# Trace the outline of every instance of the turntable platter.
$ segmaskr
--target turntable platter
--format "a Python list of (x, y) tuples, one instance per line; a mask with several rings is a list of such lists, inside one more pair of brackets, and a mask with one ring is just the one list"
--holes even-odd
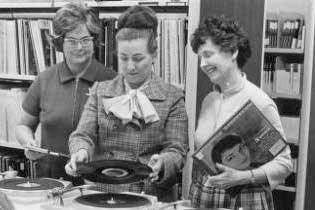
[(6, 179), (0, 181), (0, 191), (4, 192), (8, 196), (10, 200), (14, 201), (14, 203), (28, 204), (37, 203), (44, 201), (48, 199), (47, 197), (48, 191), (56, 187), (64, 187), (70, 183), (65, 181), (61, 181), (53, 179), (47, 178), (38, 178), (34, 179), (22, 178), (14, 178), (12, 179)]
[(100, 193), (98, 194), (90, 194), (81, 196), (75, 199), (78, 203), (90, 206), (100, 207), (107, 208), (128, 208), (141, 207), (151, 205), (151, 201), (146, 198), (142, 196), (139, 196), (130, 194)]
[(0, 190), (20, 191), (30, 191), (47, 190), (52, 189), (56, 187), (64, 187), (64, 185), (60, 182), (56, 180), (50, 179), (41, 178), (35, 179), (20, 178), (16, 178), (12, 179), (0, 180)]

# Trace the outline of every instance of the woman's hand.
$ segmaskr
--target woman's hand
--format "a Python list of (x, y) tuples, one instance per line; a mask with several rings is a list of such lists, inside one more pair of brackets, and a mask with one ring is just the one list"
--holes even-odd
[(208, 181), (209, 186), (212, 186), (217, 188), (226, 189), (239, 185), (247, 184), (250, 183), (250, 178), (251, 176), (250, 171), (243, 171), (237, 170), (221, 164), (217, 163), (216, 165), (217, 167), (221, 172), (220, 174), (213, 176), (209, 176)]
[(153, 154), (148, 164), (149, 167), (151, 167), (153, 172), (149, 174), (149, 178), (150, 182), (155, 182), (159, 180), (160, 179), (159, 175), (163, 167), (163, 163), (162, 158), (157, 154)]
[(88, 153), (85, 149), (81, 149), (75, 153), (71, 155), (71, 159), (70, 160), (65, 166), (65, 170), (68, 175), (74, 176), (78, 176), (77, 171), (77, 163), (80, 162), (87, 162), (88, 160)]
[(28, 142), (24, 151), (25, 156), (30, 160), (36, 160), (41, 158), (47, 154), (45, 154), (41, 153), (27, 149), (27, 147), (38, 147), (35, 141), (33, 139), (32, 141), (28, 141)]

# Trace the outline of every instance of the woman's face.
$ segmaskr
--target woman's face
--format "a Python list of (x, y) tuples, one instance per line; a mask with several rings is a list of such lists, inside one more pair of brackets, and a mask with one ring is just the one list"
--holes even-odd
[(133, 88), (137, 88), (141, 86), (149, 77), (151, 73), (152, 65), (155, 58), (154, 54), (149, 53), (147, 46), (148, 38), (138, 38), (140, 39), (128, 40), (118, 40), (117, 44), (118, 58), (118, 62), (119, 72), (124, 75), (129, 85)]
[(75, 29), (71, 31), (66, 33), (64, 39), (63, 50), (66, 61), (69, 63), (78, 65), (79, 64), (83, 64), (89, 62), (92, 57), (94, 44), (93, 43), (93, 38), (87, 28), (85, 24), (79, 24)]
[(220, 50), (220, 46), (216, 45), (212, 42), (210, 38), (208, 39), (207, 39), (205, 43), (199, 47), (198, 51), (198, 55), (200, 59), (200, 66), (203, 72), (210, 78), (211, 82), (212, 82), (218, 85), (222, 84), (228, 81), (230, 76), (232, 72), (237, 66), (236, 60), (237, 52), (233, 54), (231, 53), (227, 53)]
[(233, 147), (226, 150), (221, 154), (222, 164), (230, 167), (236, 169), (240, 170), (244, 170), (249, 168), (251, 162), (250, 153), (248, 147), (243, 143), (239, 143), (233, 146)]

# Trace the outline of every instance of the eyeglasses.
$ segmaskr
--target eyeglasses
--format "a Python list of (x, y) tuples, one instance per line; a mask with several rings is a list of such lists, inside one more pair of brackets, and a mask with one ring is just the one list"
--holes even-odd
[(92, 42), (94, 38), (90, 36), (91, 37), (85, 37), (81, 39), (69, 38), (64, 38), (64, 42), (68, 44), (69, 46), (74, 47), (78, 45), (80, 42), (80, 44), (82, 47), (86, 47), (90, 46), (90, 45)]

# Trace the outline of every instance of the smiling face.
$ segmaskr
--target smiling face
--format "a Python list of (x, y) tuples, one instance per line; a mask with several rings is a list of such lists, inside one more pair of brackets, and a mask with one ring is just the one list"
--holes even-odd
[[(64, 55), (67, 62), (67, 63), (75, 65), (84, 65), (84, 64), (89, 62), (92, 58), (93, 52), (93, 47), (94, 45), (92, 40), (88, 41), (83, 39), (87, 39), (91, 38), (91, 35), (87, 28), (85, 24), (79, 24), (75, 29), (71, 31), (66, 33), (64, 38), (63, 49)], [(74, 41), (72, 40), (82, 40), (80, 41)]]
[(228, 149), (222, 152), (221, 156), (222, 164), (230, 167), (236, 169), (240, 170), (244, 170), (249, 168), (251, 162), (249, 149), (248, 148), (244, 143), (239, 143)]
[(230, 53), (221, 51), (219, 46), (214, 44), (211, 40), (210, 38), (205, 41), (205, 43), (200, 46), (198, 50), (198, 55), (200, 59), (200, 66), (203, 72), (210, 78), (211, 82), (215, 83), (215, 84), (219, 85), (223, 84), (227, 82), (231, 76), (234, 70), (237, 69), (237, 64), (235, 60), (237, 55), (237, 52), (233, 53), (234, 54)]
[(121, 72), (125, 77), (129, 85), (133, 88), (137, 88), (141, 86), (145, 81), (147, 81), (151, 73), (152, 64), (156, 56), (150, 53), (149, 52), (147, 46), (148, 42), (148, 38), (137, 38), (139, 39), (127, 40), (118, 40), (117, 44), (119, 72)]

